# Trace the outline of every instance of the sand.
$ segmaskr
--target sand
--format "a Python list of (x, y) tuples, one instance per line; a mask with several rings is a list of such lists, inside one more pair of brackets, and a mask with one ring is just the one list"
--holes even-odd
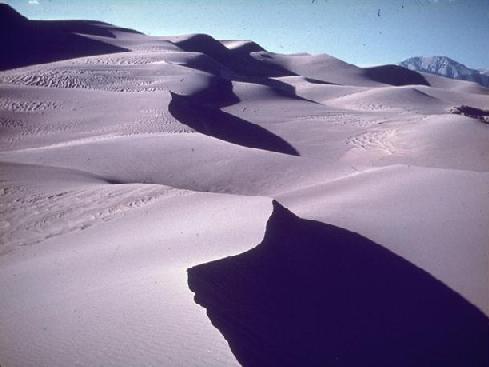
[[(426, 286), (441, 297), (428, 296), (407, 324), (368, 324), (368, 313), (360, 313), (356, 321), (366, 323), (365, 336), (385, 338), (387, 332), (400, 331), (392, 350), (408, 354), (409, 327), (428, 336), (416, 348), (428, 347), (436, 336), (425, 320), (446, 306), (448, 318), (472, 320), (461, 335), (478, 339), (470, 346), (448, 337), (442, 349), (474, 358), (474, 365), (487, 366), (489, 362), (480, 348), (489, 338), (480, 328), (487, 330), (489, 310), (489, 149), (489, 126), (476, 119), (450, 113), (451, 107), (465, 105), (480, 108), (489, 106), (489, 90), (469, 82), (407, 72), (396, 67), (362, 69), (327, 55), (284, 55), (268, 52), (253, 41), (219, 41), (207, 35), (153, 37), (102, 23), (80, 22), (62, 26), (55, 21), (43, 23), (43, 40), (58, 40), (61, 31), (75, 34), (83, 48), (63, 55), (46, 48), (42, 61), (12, 56), (0, 77), (0, 365), (5, 366), (223, 366), (268, 363), (274, 352), (286, 357), (291, 341), (279, 338), (274, 350), (249, 347), (263, 338), (274, 338), (268, 329), (252, 328), (252, 339), (242, 339), (240, 321), (275, 315), (266, 305), (278, 307), (293, 300), (299, 288), (293, 286), (287, 296), (266, 290), (266, 285), (298, 278), (310, 292), (303, 295), (304, 307), (329, 307), (340, 319), (348, 316), (346, 309), (317, 300), (314, 292), (334, 292), (335, 260), (352, 263), (349, 271), (372, 275), (372, 282), (384, 282), (393, 268), (401, 288), (374, 291), (372, 303), (391, 309), (390, 293), (411, 300), (412, 287)], [(325, 361), (335, 360), (335, 354), (372, 352), (368, 359), (381, 365), (404, 365), (393, 354), (379, 355), (379, 347), (362, 344), (348, 352), (344, 335), (331, 344), (331, 334), (344, 332), (337, 323), (324, 341), (318, 333), (311, 345), (329, 344), (329, 349), (301, 347), (288, 359), (315, 365), (326, 349)], [(265, 287), (256, 289), (264, 304), (263, 316), (255, 303), (236, 304), (234, 297), (255, 297), (254, 291), (231, 292), (242, 279)], [(446, 367), (456, 360), (434, 349), (409, 361), (421, 366), (438, 359)], [(306, 258), (324, 256), (324, 272), (307, 273), (308, 261), (288, 264), (294, 253)], [(351, 244), (348, 235), (336, 244), (336, 233), (348, 233), (368, 249), (369, 256), (354, 248), (344, 253), (331, 245)], [(332, 230), (302, 237), (295, 232), (307, 218)], [(371, 268), (360, 266), (363, 256), (381, 264), (375, 277)], [(277, 248), (291, 232), (295, 239), (286, 255)], [(360, 285), (349, 280), (344, 285), (358, 303)], [(232, 265), (250, 257), (250, 267), (234, 274)], [(277, 225), (277, 216), (293, 217), (290, 227)], [(202, 269), (190, 286), (187, 269)], [(328, 277), (328, 283), (310, 279), (313, 288), (307, 288), (308, 276)], [(21, 32), (30, 32), (25, 20), (14, 19)], [(290, 335), (307, 332), (297, 324), (291, 324)], [(277, 312), (275, 321), (283, 326), (284, 314)], [(362, 333), (349, 323), (347, 333)], [(273, 266), (286, 269), (282, 279)], [(340, 365), (354, 365), (355, 361), (347, 358)], [(250, 269), (264, 263), (257, 273)]]

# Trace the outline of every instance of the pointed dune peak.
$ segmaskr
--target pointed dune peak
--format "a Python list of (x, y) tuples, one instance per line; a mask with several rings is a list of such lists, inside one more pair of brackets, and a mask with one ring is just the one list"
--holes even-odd
[(266, 50), (256, 42), (249, 40), (221, 40), (220, 42), (227, 48), (232, 51), (236, 53), (249, 54), (253, 52), (266, 52)]
[(240, 364), (244, 366), (401, 366), (488, 366), (489, 321), (486, 316), (466, 300), (429, 274), (379, 245), (362, 236), (334, 226), (300, 218), (275, 201), (263, 240), (258, 246), (248, 252), (188, 269), (188, 283), (197, 303), (206, 308), (208, 316), (215, 327), (222, 333)]
[(8, 26), (23, 24), (29, 20), (27, 18), (23, 16), (13, 8), (7, 4), (4, 4), (0, 3), (0, 28), (5, 28)]
[(21, 15), (8, 5), (2, 4), (0, 8), (0, 42), (2, 46), (2, 53), (0, 53), (0, 70), (4, 70), (36, 64), (46, 63), (85, 56), (99, 55), (117, 52), (128, 51), (127, 49), (106, 43), (84, 35), (91, 35), (114, 38), (114, 34), (110, 30), (112, 26), (104, 23), (92, 21), (45, 21), (29, 20)]
[(95, 20), (50, 20), (46, 21), (36, 20), (30, 20), (26, 17), (22, 15), (9, 5), (5, 4), (0, 4), (0, 29), (4, 29), (7, 32), (15, 31), (23, 27), (25, 31), (36, 32), (41, 32), (47, 30), (52, 32), (56, 31), (60, 32), (75, 33), (115, 38), (111, 31), (127, 32), (141, 34), (142, 33), (132, 29), (118, 27), (111, 24)]
[(226, 53), (227, 49), (225, 46), (211, 36), (206, 34), (197, 33), (179, 37), (175, 39), (174, 43), (181, 48), (186, 51), (208, 53)]
[(200, 52), (212, 58), (231, 71), (236, 74), (235, 77), (243, 76), (248, 77), (273, 77), (289, 75), (294, 75), (290, 71), (278, 65), (273, 65), (254, 58), (247, 52), (244, 52), (246, 46), (242, 49), (237, 49), (227, 48), (224, 44), (210, 36), (205, 34), (192, 34), (190, 35), (177, 37), (173, 41), (178, 47), (187, 52)]

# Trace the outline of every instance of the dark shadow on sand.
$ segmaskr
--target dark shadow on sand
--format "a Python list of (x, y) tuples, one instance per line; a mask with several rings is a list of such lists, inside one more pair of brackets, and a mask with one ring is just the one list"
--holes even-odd
[(169, 105), (169, 111), (177, 120), (199, 132), (228, 142), (250, 148), (255, 148), (275, 152), (298, 156), (299, 154), (289, 143), (265, 129), (259, 126), (225, 112), (214, 106), (206, 105), (196, 102), (193, 96), (182, 96), (171, 92), (171, 101)]
[(452, 107), (450, 110), (451, 113), (466, 116), (475, 119), (477, 119), (484, 123), (489, 124), (489, 110), (485, 110), (465, 105), (460, 105), (462, 106)]
[[(295, 87), (280, 80), (276, 79), (269, 78), (262, 81), (262, 84), (268, 86), (274, 90), (278, 94), (294, 100), (304, 101), (315, 104), (319, 104), (319, 103), (309, 99), (303, 97), (298, 95)], [(329, 84), (331, 83), (324, 82), (320, 84)], [(306, 78), (307, 81), (311, 80)], [(319, 84), (318, 82), (313, 84)]]
[(299, 218), (274, 201), (274, 211), (268, 222), (263, 242), (255, 248), (245, 253), (188, 269), (188, 285), (195, 294), (195, 302), (206, 308), (211, 322), (225, 337), (238, 361), (244, 366), (293, 366), (458, 367), (463, 366), (480, 367), (489, 365), (489, 319), (469, 302), (424, 271), (379, 245), (359, 235), (331, 225)]
[(219, 108), (226, 107), (240, 102), (240, 100), (233, 90), (233, 86), (231, 81), (217, 76), (213, 76), (206, 87), (199, 92), (195, 92), (187, 98), (195, 104), (199, 104)]
[[(122, 48), (76, 34), (81, 33), (100, 36), (115, 37), (107, 28), (107, 24), (93, 21), (31, 21), (21, 15), (8, 5), (0, 3), (0, 42), (2, 49), (0, 56), (0, 70), (5, 70), (13, 68), (80, 57), (127, 51), (127, 49)], [(130, 32), (136, 32), (131, 30), (119, 28), (119, 30)]]
[(208, 35), (202, 34), (195, 34), (187, 39), (175, 42), (178, 47), (187, 52), (200, 52), (210, 57), (231, 71), (239, 75), (254, 77), (275, 77), (291, 75), (296, 75), (280, 66), (262, 62), (252, 57), (249, 53), (243, 52), (236, 52), (228, 49), (221, 43)]
[(425, 79), (423, 75), (419, 73), (397, 65), (390, 64), (388, 65), (383, 65), (375, 67), (364, 68), (365, 75), (371, 80), (386, 84), (395, 86), (416, 85), (423, 85), (430, 86), (429, 82)]

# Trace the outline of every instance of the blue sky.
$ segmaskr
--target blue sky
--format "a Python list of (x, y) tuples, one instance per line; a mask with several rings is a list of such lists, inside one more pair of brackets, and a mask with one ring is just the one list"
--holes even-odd
[(219, 39), (253, 39), (269, 50), (284, 53), (302, 52), (330, 54), (351, 63), (366, 65), (398, 62), (410, 56), (423, 55), (444, 55), (449, 56), (471, 67), (489, 67), (489, 0), (256, 0), (47, 0), (11, 0), (6, 2), (31, 19), (96, 19), (139, 30), (152, 35), (167, 35), (191, 33), (207, 33)]

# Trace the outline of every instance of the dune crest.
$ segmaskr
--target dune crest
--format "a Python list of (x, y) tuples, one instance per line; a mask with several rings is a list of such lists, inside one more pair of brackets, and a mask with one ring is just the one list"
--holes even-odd
[(191, 97), (181, 96), (171, 92), (171, 101), (169, 105), (169, 112), (179, 121), (199, 132), (232, 143), (244, 146), (250, 148), (255, 148), (297, 156), (299, 153), (288, 143), (284, 140), (261, 127), (213, 107), (198, 104), (192, 101)]
[(188, 272), (189, 287), (195, 294), (195, 301), (207, 309), (208, 316), (225, 337), (239, 362), (244, 366), (299, 366), (352, 366), (357, 365), (394, 366), (486, 366), (489, 362), (487, 347), (489, 340), (489, 319), (460, 296), (425, 272), (377, 244), (357, 234), (321, 222), (302, 220), (274, 200), (274, 210), (268, 222), (263, 242), (246, 253), (190, 268)]
[(4, 70), (24, 66), (92, 55), (97, 55), (127, 51), (128, 49), (110, 44), (78, 34), (81, 33), (85, 35), (102, 36), (114, 38), (113, 31), (136, 32), (128, 29), (117, 28), (101, 22), (87, 21), (32, 21), (22, 16), (6, 4), (0, 4), (0, 16), (1, 20), (0, 31), (0, 42), (3, 48), (0, 58), (0, 70)]

